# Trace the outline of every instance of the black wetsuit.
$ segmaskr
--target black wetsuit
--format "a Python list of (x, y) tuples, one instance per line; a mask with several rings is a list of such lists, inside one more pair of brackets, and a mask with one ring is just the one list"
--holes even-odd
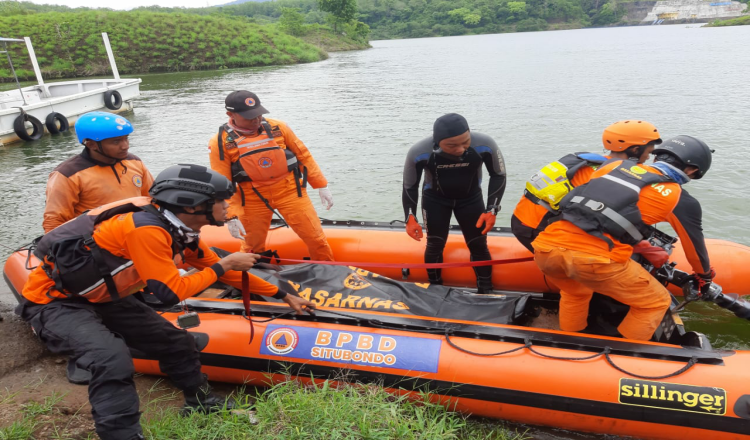
[[(487, 206), (499, 208), (506, 184), (504, 160), (496, 144), (489, 136), (478, 133), (471, 133), (471, 147), (460, 157), (446, 154), (434, 145), (432, 137), (421, 140), (409, 149), (404, 168), (402, 202), (406, 220), (410, 214), (416, 215), (419, 196), (419, 183), (424, 169), (425, 179), (422, 188), (422, 210), (426, 228), (427, 242), (425, 253), (425, 263), (442, 263), (442, 256), (449, 231), (451, 213), (455, 215), (470, 251), (472, 261), (484, 261), (492, 259), (487, 244), (486, 237), (476, 225), (479, 218), (486, 210), (481, 191), (482, 166), (485, 166), (490, 176), (488, 191)], [(478, 289), (483, 290), (492, 290), (491, 266), (475, 267)], [(433, 269), (427, 271), (431, 283), (442, 283), (441, 270)]]

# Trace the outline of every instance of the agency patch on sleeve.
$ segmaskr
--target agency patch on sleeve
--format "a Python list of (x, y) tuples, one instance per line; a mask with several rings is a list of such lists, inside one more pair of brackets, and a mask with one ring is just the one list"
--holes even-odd
[(634, 379), (620, 378), (618, 398), (620, 403), (630, 405), (658, 408), (707, 414), (726, 415), (726, 390), (719, 388), (705, 387)]
[(440, 340), (417, 337), (388, 335), (372, 333), (332, 330), (293, 326), (268, 325), (260, 351), (261, 354), (350, 364), (437, 373), (441, 344)]

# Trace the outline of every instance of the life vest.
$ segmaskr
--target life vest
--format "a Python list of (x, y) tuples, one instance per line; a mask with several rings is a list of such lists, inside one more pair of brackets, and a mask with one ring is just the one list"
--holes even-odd
[(263, 186), (272, 184), (284, 178), (291, 172), (301, 178), (299, 162), (293, 152), (278, 145), (273, 136), (270, 125), (264, 119), (261, 124), (263, 129), (260, 135), (250, 138), (240, 135), (227, 124), (220, 127), (218, 138), (220, 153), (220, 159), (223, 160), (223, 133), (227, 133), (226, 142), (239, 150), (239, 159), (231, 164), (232, 180), (237, 183), (242, 182), (251, 182), (255, 185)]
[[(94, 303), (102, 303), (114, 301), (133, 294), (144, 288), (146, 284), (137, 273), (132, 261), (115, 255), (97, 245), (93, 238), (94, 231), (98, 224), (119, 215), (132, 212), (145, 211), (164, 219), (162, 213), (150, 203), (151, 197), (137, 197), (108, 204), (87, 212), (65, 223), (39, 238), (33, 251), (34, 255), (42, 261), (41, 265), (45, 273), (56, 283), (52, 288), (69, 298), (80, 297)], [(178, 235), (170, 231), (173, 238), (173, 250), (181, 249)], [(164, 218), (165, 225), (171, 224)]]
[(593, 153), (575, 153), (569, 154), (554, 162), (550, 163), (537, 172), (526, 182), (524, 196), (534, 203), (544, 207), (552, 212), (557, 211), (559, 204), (568, 193), (574, 188), (570, 181), (579, 169), (585, 166), (590, 166), (595, 169), (608, 160), (605, 156)]
[(611, 250), (614, 244), (604, 233), (608, 234), (622, 243), (633, 245), (639, 242), (652, 233), (652, 228), (643, 222), (640, 210), (637, 205), (642, 188), (655, 183), (670, 182), (670, 178), (643, 168), (635, 161), (623, 160), (608, 173), (590, 180), (587, 184), (574, 188), (559, 204), (560, 215), (552, 221), (561, 219), (571, 222), (586, 232), (607, 242)]

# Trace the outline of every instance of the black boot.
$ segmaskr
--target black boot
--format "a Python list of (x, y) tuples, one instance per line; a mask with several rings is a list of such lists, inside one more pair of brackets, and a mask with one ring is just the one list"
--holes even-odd
[(217, 395), (213, 394), (211, 387), (207, 381), (197, 387), (183, 391), (185, 396), (185, 403), (181, 411), (182, 416), (188, 415), (194, 411), (205, 413), (209, 413), (219, 411), (224, 409), (229, 410), (234, 408), (233, 402)]
[(493, 294), (493, 290), (492, 279), (478, 276), (477, 279), (477, 294)]

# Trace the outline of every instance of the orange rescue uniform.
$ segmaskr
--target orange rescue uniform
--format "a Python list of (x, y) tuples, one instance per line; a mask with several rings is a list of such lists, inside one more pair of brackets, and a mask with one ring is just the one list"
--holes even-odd
[[(137, 226), (133, 219), (134, 213), (118, 215), (99, 224), (94, 233), (93, 237), (98, 246), (117, 256), (133, 261), (134, 266), (143, 282), (151, 287), (156, 286), (164, 293), (173, 294), (181, 301), (202, 291), (218, 280), (240, 289), (242, 288), (242, 276), (240, 271), (225, 271), (218, 263), (220, 259), (206, 244), (199, 240), (192, 249), (190, 245), (184, 249), (185, 262), (201, 271), (182, 277), (173, 260), (172, 237), (163, 227), (152, 225)], [(22, 293), (28, 301), (38, 304), (46, 304), (57, 298), (66, 298), (63, 294), (53, 289), (54, 283), (39, 264), (31, 273)], [(250, 291), (257, 294), (268, 296), (280, 294), (278, 287), (250, 274)]]
[[(615, 244), (611, 250), (605, 241), (587, 233), (566, 220), (551, 223), (533, 243), (537, 265), (561, 290), (560, 313), (560, 326), (563, 331), (582, 331), (587, 325), (588, 305), (594, 291), (607, 295), (630, 306), (630, 311), (617, 329), (626, 338), (645, 340), (650, 339), (669, 306), (671, 300), (668, 290), (639, 265), (630, 259), (633, 252), (632, 246), (620, 242), (605, 234)], [(673, 213), (682, 193), (681, 185), (673, 182), (646, 185), (640, 192), (638, 204), (644, 224), (652, 225), (667, 220), (678, 233), (683, 242), (691, 242), (683, 233), (684, 229)], [(603, 166), (591, 175), (592, 179), (606, 174), (623, 162), (616, 161)], [(697, 256), (687, 257), (697, 272), (704, 272)], [(656, 168), (640, 165), (644, 169), (661, 174)]]
[[(273, 213), (254, 191), (253, 187), (267, 200), (271, 207), (278, 210), (288, 224), (307, 246), (313, 260), (333, 261), (333, 253), (326, 239), (317, 214), (305, 188), (301, 188), (302, 198), (297, 195), (297, 186), (294, 175), (290, 172), (286, 177), (272, 182), (238, 182), (239, 189), (229, 202), (228, 217), (239, 217), (246, 231), (246, 235), (241, 247), (241, 251), (259, 253), (266, 250), (265, 244)], [(265, 117), (266, 122), (270, 125), (274, 140), (281, 148), (288, 149), (294, 153), (298, 162), (307, 170), (307, 180), (314, 189), (326, 187), (328, 182), (307, 148), (303, 143), (283, 121)], [(227, 134), (223, 132), (222, 137), (224, 159), (220, 158), (217, 134), (209, 142), (211, 168), (233, 181), (231, 164), (239, 160), (239, 154), (235, 145), (226, 141)], [(264, 129), (262, 124), (257, 134), (261, 135)]]
[(148, 196), (148, 192), (153, 182), (153, 177), (139, 158), (131, 153), (125, 159), (114, 164), (107, 164), (96, 161), (90, 156), (87, 148), (82, 153), (65, 161), (56, 167), (49, 176), (46, 191), (46, 204), (43, 216), (43, 228), (45, 233), (89, 210), (115, 201), (138, 196)]

